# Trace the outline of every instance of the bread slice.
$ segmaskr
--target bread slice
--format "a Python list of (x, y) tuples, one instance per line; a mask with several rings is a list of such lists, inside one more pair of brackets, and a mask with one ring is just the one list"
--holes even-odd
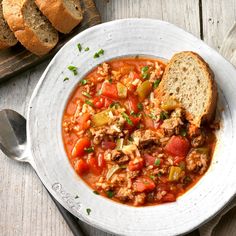
[(14, 46), (17, 42), (17, 41), (14, 35), (8, 26), (6, 22), (3, 17), (2, 6), (2, 0), (0, 0), (0, 49), (8, 48), (9, 47)]
[(40, 56), (47, 53), (57, 44), (58, 40), (58, 32), (54, 29), (49, 21), (41, 13), (34, 2), (34, 0), (2, 0), (3, 9), (3, 13), (4, 17), (8, 24), (10, 28), (14, 33), (14, 34), (23, 46), (33, 53)]
[(179, 101), (184, 109), (186, 110), (186, 119), (191, 123), (200, 128), (201, 123), (205, 121), (209, 121), (213, 118), (216, 106), (217, 98), (217, 91), (216, 84), (214, 80), (214, 76), (211, 70), (206, 62), (197, 54), (190, 51), (186, 51), (175, 54), (168, 63), (163, 76), (162, 80), (159, 85), (155, 94), (163, 101), (169, 98), (173, 98)]
[(44, 15), (47, 17), (52, 24), (59, 32), (64, 33), (68, 33), (82, 21), (83, 17), (83, 16), (79, 0), (35, 0), (35, 2)]

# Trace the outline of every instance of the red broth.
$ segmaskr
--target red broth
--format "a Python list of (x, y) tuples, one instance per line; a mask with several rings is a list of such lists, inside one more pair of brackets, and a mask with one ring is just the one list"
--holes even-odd
[(78, 174), (93, 190), (95, 194), (99, 194), (119, 202), (135, 206), (142, 206), (176, 201), (177, 197), (183, 194), (190, 188), (202, 177), (209, 167), (214, 150), (216, 140), (214, 130), (209, 126), (196, 127), (190, 124), (185, 118), (185, 113), (180, 104), (174, 100), (169, 100), (164, 104), (160, 103), (160, 99), (156, 96), (155, 91), (161, 81), (166, 65), (161, 60), (146, 58), (121, 58), (104, 63), (93, 70), (82, 80), (69, 100), (64, 113), (62, 125), (63, 129), (63, 140), (68, 157), (74, 169)]

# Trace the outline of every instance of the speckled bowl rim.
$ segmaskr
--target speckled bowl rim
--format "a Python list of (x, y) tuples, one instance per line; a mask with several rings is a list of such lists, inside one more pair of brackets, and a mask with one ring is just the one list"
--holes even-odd
[[(102, 24), (86, 30), (76, 36), (65, 45), (61, 49), (52, 60), (43, 74), (33, 93), (28, 110), (27, 136), (31, 154), (29, 161), (49, 191), (66, 209), (79, 218), (89, 224), (105, 231), (121, 235), (173, 235), (182, 234), (192, 230), (211, 218), (235, 195), (236, 185), (236, 174), (234, 170), (236, 163), (234, 156), (236, 149), (235, 131), (236, 87), (234, 80), (236, 73), (234, 67), (215, 51), (194, 36), (171, 24), (163, 21), (150, 19), (123, 19)], [(178, 199), (177, 202), (149, 207), (142, 207), (136, 208), (123, 205), (94, 194), (90, 188), (77, 176), (70, 165), (63, 146), (61, 131), (61, 121), (65, 106), (71, 93), (78, 84), (79, 80), (87, 74), (90, 69), (103, 62), (115, 57), (130, 55), (147, 55), (165, 58), (170, 58), (175, 52), (189, 50), (197, 52), (207, 61), (214, 72), (216, 81), (218, 85), (219, 96), (218, 109), (224, 108), (222, 115), (222, 127), (218, 134), (218, 142), (211, 166), (203, 178), (189, 191)], [(68, 64), (74, 64), (78, 66), (78, 76), (74, 77), (67, 69)], [(90, 51), (80, 53), (76, 47), (77, 43), (90, 47)], [(92, 55), (101, 48), (105, 49), (105, 54), (99, 58), (95, 60)], [(86, 208), (91, 208), (91, 214), (87, 215)], [(69, 81), (62, 81), (66, 77), (70, 77)], [(74, 198), (79, 193), (79, 200)]]

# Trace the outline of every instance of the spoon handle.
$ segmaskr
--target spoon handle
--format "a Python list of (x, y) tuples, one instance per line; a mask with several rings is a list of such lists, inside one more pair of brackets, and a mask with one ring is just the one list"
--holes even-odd
[(79, 225), (79, 220), (69, 212), (58, 202), (57, 201), (50, 193), (51, 192), (48, 192), (58, 209), (71, 230), (74, 236), (86, 236)]

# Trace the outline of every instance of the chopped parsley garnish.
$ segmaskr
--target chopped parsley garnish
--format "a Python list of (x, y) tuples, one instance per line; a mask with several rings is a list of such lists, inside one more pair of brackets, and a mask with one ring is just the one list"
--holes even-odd
[(99, 51), (94, 54), (94, 58), (98, 58), (102, 55), (104, 54), (104, 50), (102, 49), (99, 50)]
[(99, 54), (97, 52), (94, 54), (94, 58), (99, 58)]
[(142, 113), (135, 113), (133, 110), (132, 112), (131, 110), (130, 115), (134, 117), (141, 118), (142, 117)]
[(142, 66), (141, 72), (142, 74), (148, 71), (149, 67), (148, 66), (144, 66), (143, 68)]
[(157, 158), (154, 163), (154, 165), (158, 166), (159, 164), (160, 166), (160, 160), (161, 159)]
[(142, 78), (147, 79), (148, 79), (150, 75), (149, 74), (148, 72), (149, 68), (148, 66), (144, 66), (144, 68), (143, 66), (141, 70)]
[(87, 47), (83, 50), (85, 51), (89, 51), (89, 47)]
[(77, 195), (76, 194), (75, 199), (78, 199), (80, 197)]
[(164, 120), (169, 118), (169, 116), (167, 112), (162, 111), (160, 114), (160, 120)]
[(143, 109), (143, 104), (142, 103), (138, 103), (138, 105), (137, 106), (140, 111), (144, 110)]
[(84, 91), (83, 90), (82, 95), (84, 95), (86, 97), (91, 98), (91, 95), (88, 93)]
[(107, 197), (112, 198), (115, 194), (113, 191), (109, 190), (106, 192)]
[(87, 81), (88, 80), (85, 79), (81, 80), (81, 84), (84, 85), (88, 84), (87, 83)]
[(78, 43), (77, 46), (77, 47), (81, 53), (82, 50), (82, 47), (80, 43)]
[(78, 74), (77, 69), (77, 67), (75, 66), (70, 65), (69, 67), (68, 65), (68, 69), (73, 72), (74, 75), (77, 75)]
[(125, 112), (123, 112), (121, 113), (123, 117), (126, 121), (128, 124), (133, 126), (133, 123), (129, 117)]
[(91, 209), (89, 208), (86, 209), (87, 215), (90, 215), (91, 211)]
[(114, 81), (111, 79), (108, 80), (110, 84), (111, 83)]
[(188, 134), (187, 133), (186, 129), (181, 129), (180, 131), (180, 135), (184, 137)]
[(97, 192), (96, 190), (92, 192), (95, 193), (93, 194), (100, 195), (98, 191)]
[(159, 171), (158, 176), (161, 177), (162, 175), (161, 171), (160, 173)]
[(114, 107), (116, 109), (121, 106), (119, 102), (112, 102), (109, 107), (112, 108)]
[(132, 136), (131, 136), (127, 139), (131, 142), (135, 141), (134, 140)]
[(188, 176), (186, 176), (183, 180), (184, 185), (187, 185), (191, 183), (192, 182), (192, 178)]
[(155, 114), (151, 113), (148, 115), (151, 119), (156, 120), (157, 118), (157, 116)]
[(93, 107), (94, 106), (92, 102), (89, 100), (85, 100), (85, 103)]
[(94, 151), (94, 147), (90, 147), (88, 148), (84, 148), (84, 151), (87, 153), (93, 153)]
[(153, 84), (153, 88), (156, 89), (158, 87), (161, 80), (159, 79), (157, 79)]
[(154, 175), (150, 175), (150, 177), (153, 181), (155, 178), (155, 176)]
[(103, 55), (104, 54), (104, 50), (102, 49), (101, 48), (98, 52), (99, 55)]
[(66, 76), (63, 81), (63, 82), (69, 80), (68, 76), (67, 78)]

